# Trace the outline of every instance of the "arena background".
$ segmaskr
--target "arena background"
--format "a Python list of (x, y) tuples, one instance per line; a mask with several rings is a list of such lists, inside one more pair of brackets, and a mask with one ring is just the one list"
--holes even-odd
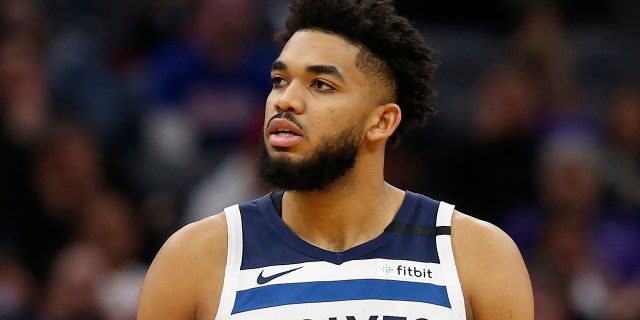
[[(54, 0), (2, 0), (0, 12), (0, 319), (134, 319), (138, 290), (149, 263), (167, 237), (183, 225), (220, 211), (224, 206), (256, 197), (268, 191), (254, 176), (255, 153), (265, 98), (270, 89), (268, 70), (279, 49), (271, 39), (286, 14), (286, 0)], [(562, 0), (422, 1), (396, 0), (397, 8), (421, 29), (439, 65), (432, 84), (439, 94), (432, 104), (440, 113), (388, 154), (387, 178), (398, 186), (455, 204), (459, 210), (500, 226), (513, 237), (523, 253), (533, 280), (537, 319), (640, 319), (640, 62), (640, 2), (631, 0)]]

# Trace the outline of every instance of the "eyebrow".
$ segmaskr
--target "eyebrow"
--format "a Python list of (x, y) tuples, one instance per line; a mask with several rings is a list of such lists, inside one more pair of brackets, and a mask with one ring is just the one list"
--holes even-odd
[[(334, 76), (342, 81), (346, 81), (343, 75), (335, 66), (331, 65), (311, 65), (306, 67), (306, 72), (317, 74), (326, 74)], [(287, 67), (285, 63), (279, 60), (273, 62), (271, 69), (273, 71), (280, 71), (287, 70)]]

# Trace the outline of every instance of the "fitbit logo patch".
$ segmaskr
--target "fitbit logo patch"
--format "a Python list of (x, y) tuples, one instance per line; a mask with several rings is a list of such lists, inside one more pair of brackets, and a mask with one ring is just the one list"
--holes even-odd
[(385, 275), (390, 275), (395, 269), (391, 266), (387, 264), (383, 264), (380, 268), (381, 273)]
[(414, 266), (410, 266), (399, 264), (394, 264), (384, 263), (380, 265), (379, 270), (380, 273), (386, 276), (394, 276), (416, 278), (422, 278), (433, 279), (433, 271), (429, 268)]

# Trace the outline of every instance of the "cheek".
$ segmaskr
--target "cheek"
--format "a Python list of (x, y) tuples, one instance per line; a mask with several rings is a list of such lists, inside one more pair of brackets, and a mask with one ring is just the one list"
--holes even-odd
[(273, 93), (270, 93), (267, 97), (265, 103), (265, 113), (269, 113), (273, 110), (275, 109), (275, 103), (276, 99), (273, 95)]
[(266, 99), (264, 117), (264, 125), (266, 128), (267, 121), (277, 113), (275, 107), (275, 98), (274, 98), (271, 93)]
[(330, 109), (321, 115), (318, 115), (312, 118), (315, 126), (322, 129), (327, 135), (338, 135), (348, 130), (358, 129), (362, 128), (366, 119), (363, 114), (352, 109), (340, 109), (336, 108), (334, 109)]
[(340, 112), (333, 108), (328, 108), (324, 112), (311, 115), (309, 115), (310, 120), (316, 128), (322, 128), (329, 132), (337, 132), (342, 130), (344, 126), (350, 126), (349, 117), (345, 112)]

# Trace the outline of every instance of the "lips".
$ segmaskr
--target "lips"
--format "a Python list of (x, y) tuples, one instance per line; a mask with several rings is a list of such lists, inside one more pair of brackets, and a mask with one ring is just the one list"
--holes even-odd
[(292, 122), (286, 119), (280, 118), (275, 118), (270, 121), (267, 128), (269, 135), (267, 140), (269, 144), (275, 147), (290, 147), (294, 145), (302, 139), (303, 133), (301, 129), (296, 125)]

